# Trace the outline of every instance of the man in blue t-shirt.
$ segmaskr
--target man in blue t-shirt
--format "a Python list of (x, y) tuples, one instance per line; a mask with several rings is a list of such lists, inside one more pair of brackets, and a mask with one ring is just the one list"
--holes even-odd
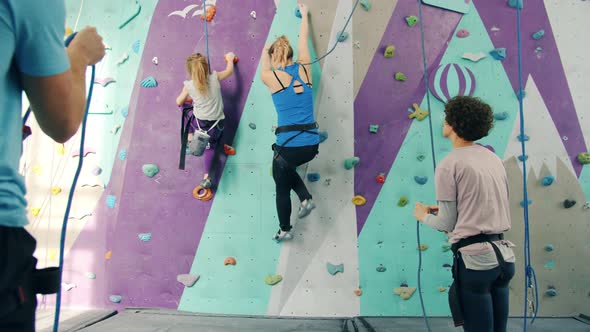
[(102, 59), (105, 53), (101, 38), (94, 28), (86, 28), (79, 32), (67, 50), (63, 44), (65, 29), (65, 0), (2, 0), (0, 4), (0, 38), (2, 45), (0, 49), (0, 331), (34, 331), (36, 300), (34, 274), (37, 259), (33, 258), (36, 242), (23, 227), (27, 224), (24, 180), (18, 171), (19, 161), (22, 151), (22, 92), (26, 93), (37, 122), (43, 131), (54, 140), (63, 143), (76, 133), (84, 114), (86, 98), (85, 75), (87, 66), (95, 64)]

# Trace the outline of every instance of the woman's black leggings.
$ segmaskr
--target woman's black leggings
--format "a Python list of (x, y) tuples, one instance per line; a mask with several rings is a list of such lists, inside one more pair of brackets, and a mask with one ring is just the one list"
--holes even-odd
[(479, 271), (467, 269), (462, 259), (459, 259), (459, 278), (460, 282), (459, 293), (460, 294), (464, 318), (464, 331), (469, 332), (505, 332), (507, 328), (507, 323), (509, 311), (509, 283), (515, 273), (515, 263), (505, 263), (505, 269), (502, 276), (500, 266), (490, 270)]
[(277, 211), (281, 230), (285, 231), (289, 231), (292, 227), (290, 223), (291, 209), (291, 203), (290, 194), (291, 190), (295, 191), (301, 201), (312, 198), (301, 178), (295, 168), (310, 161), (318, 154), (318, 145), (310, 145), (312, 146), (292, 147), (276, 147), (279, 151), (280, 157), (289, 164), (287, 165), (276, 158), (273, 159), (272, 171), (274, 180), (276, 185), (276, 199)]

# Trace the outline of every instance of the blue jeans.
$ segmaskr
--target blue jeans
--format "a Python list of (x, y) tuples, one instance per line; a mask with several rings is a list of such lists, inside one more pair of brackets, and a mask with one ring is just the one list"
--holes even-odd
[(462, 259), (459, 259), (459, 274), (460, 286), (458, 290), (460, 295), (464, 318), (464, 331), (469, 332), (505, 332), (507, 327), (507, 322), (509, 311), (509, 283), (515, 273), (515, 263), (505, 263), (505, 268), (503, 276), (500, 266), (490, 270), (479, 271), (467, 269)]

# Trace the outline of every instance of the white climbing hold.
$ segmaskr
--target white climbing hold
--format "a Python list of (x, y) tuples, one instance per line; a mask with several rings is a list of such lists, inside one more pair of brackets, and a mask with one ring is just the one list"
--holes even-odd
[(91, 272), (87, 272), (86, 274), (86, 278), (89, 279), (96, 279), (96, 274)]
[(158, 65), (158, 57), (153, 57), (152, 59), (152, 63), (155, 65)]
[(110, 132), (115, 135), (117, 134), (121, 127), (121, 125), (115, 125), (111, 130)]
[(354, 46), (358, 49), (360, 49), (361, 48), (360, 41), (355, 41)]
[(75, 284), (71, 284), (63, 282), (62, 282), (61, 286), (63, 287), (61, 288), (67, 291), (71, 291), (70, 290), (77, 287)]
[(469, 60), (473, 62), (477, 62), (486, 57), (488, 56), (486, 54), (482, 52), (476, 53), (467, 52), (463, 54), (462, 58), (465, 59)]
[(189, 274), (181, 274), (177, 276), (177, 281), (181, 283), (187, 287), (191, 287), (199, 280), (200, 276), (201, 275)]
[(494, 32), (500, 31), (500, 28), (499, 28), (495, 26), (494, 26), (490, 29), (493, 33)]
[(250, 16), (254, 19), (256, 19), (256, 11), (251, 11)]
[(129, 55), (126, 53), (124, 53), (119, 59), (117, 62), (117, 65), (120, 65), (124, 63), (129, 59)]

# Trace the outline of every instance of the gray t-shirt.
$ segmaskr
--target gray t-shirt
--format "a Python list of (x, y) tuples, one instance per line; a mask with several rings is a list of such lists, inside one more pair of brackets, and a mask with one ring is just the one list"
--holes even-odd
[(221, 94), (221, 88), (217, 73), (218, 72), (213, 72), (208, 77), (209, 84), (208, 95), (201, 95), (198, 91), (193, 81), (184, 81), (184, 86), (187, 90), (189, 95), (193, 100), (193, 113), (197, 119), (213, 121), (221, 120), (225, 118), (223, 110), (224, 106)]

